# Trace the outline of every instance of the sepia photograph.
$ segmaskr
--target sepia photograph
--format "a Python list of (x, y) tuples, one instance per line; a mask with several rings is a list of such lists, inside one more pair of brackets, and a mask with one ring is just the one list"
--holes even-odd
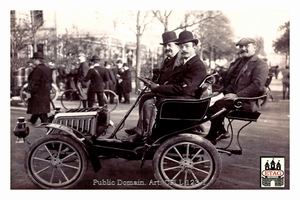
[(282, 8), (246, 9), (216, 6), (207, 8), (193, 1), (188, 7), (149, 6), (141, 8), (132, 6), (136, 1), (128, 1), (124, 7), (110, 5), (105, 9), (98, 5), (89, 4), (89, 11), (83, 7), (46, 7), (38, 8), (28, 6), (6, 9), (6, 22), (9, 27), (9, 40), (10, 56), (7, 63), (10, 67), (10, 111), (9, 162), (9, 190), (78, 190), (147, 190), (185, 190), (204, 189), (210, 191), (234, 190), (289, 191), (293, 188), (291, 180), (292, 149), (290, 111), (290, 65), (291, 61), (290, 36), (291, 4)]

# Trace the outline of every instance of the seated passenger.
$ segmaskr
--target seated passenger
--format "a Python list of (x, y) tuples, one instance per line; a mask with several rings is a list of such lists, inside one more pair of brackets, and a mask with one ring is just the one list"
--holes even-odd
[[(166, 57), (165, 59), (162, 63), (160, 69), (156, 71), (155, 75), (153, 75), (152, 81), (160, 85), (164, 84), (168, 79), (170, 74), (171, 74), (174, 64), (175, 66), (175, 61), (179, 62), (180, 56), (179, 52), (179, 48), (177, 44), (176, 45), (174, 41), (178, 39), (175, 32), (173, 31), (168, 31), (164, 33), (163, 32), (162, 37), (163, 43), (159, 43), (164, 46), (164, 52)], [(125, 132), (131, 135), (138, 133), (142, 134), (143, 126), (143, 122), (142, 118), (143, 114), (146, 115), (150, 114), (147, 112), (142, 112), (142, 108), (147, 100), (147, 104), (154, 104), (154, 100), (155, 94), (151, 92), (146, 92), (148, 93), (143, 94), (139, 102), (139, 117), (138, 122), (136, 127), (130, 129), (126, 129)], [(145, 117), (150, 119), (150, 116)]]
[[(184, 31), (179, 34), (179, 38), (174, 42), (179, 46), (180, 52), (173, 61), (174, 63), (171, 68), (169, 68), (167, 80), (164, 84), (154, 84), (150, 85), (151, 92), (158, 96), (157, 101), (160, 102), (165, 98), (182, 99), (195, 99), (195, 93), (199, 86), (206, 76), (206, 69), (204, 63), (200, 60), (199, 55), (196, 54), (196, 50), (198, 42), (194, 37), (192, 33), (188, 31)], [(143, 114), (143, 126), (142, 130), (138, 128), (132, 130), (133, 134), (123, 140), (129, 142), (134, 142), (139, 139), (145, 136), (144, 133), (148, 133), (152, 126), (153, 119), (149, 119), (149, 116), (154, 113), (153, 109), (155, 110), (153, 99), (145, 101), (143, 105), (142, 111), (150, 114)]]
[[(223, 87), (221, 91), (224, 95), (224, 97), (216, 102), (209, 108), (208, 113), (212, 115), (224, 108), (228, 109), (226, 110), (234, 109), (233, 100), (238, 97), (254, 97), (259, 96), (264, 89), (265, 84), (268, 76), (268, 64), (257, 56), (259, 51), (255, 40), (251, 38), (243, 38), (235, 45), (239, 47), (239, 52), (238, 52), (241, 56), (234, 61), (228, 70), (223, 83)], [(225, 115), (224, 113), (211, 121), (211, 125), (208, 134), (204, 137), (209, 140), (214, 144), (216, 143), (216, 139), (219, 138), (223, 139), (228, 137), (228, 134), (223, 125)], [(248, 101), (247, 103), (243, 103), (242, 109), (249, 111), (256, 111), (257, 107), (254, 101)]]

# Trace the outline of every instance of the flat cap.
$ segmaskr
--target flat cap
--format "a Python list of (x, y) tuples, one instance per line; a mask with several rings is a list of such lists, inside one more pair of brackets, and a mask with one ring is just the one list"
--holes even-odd
[(236, 45), (237, 46), (241, 45), (242, 46), (246, 45), (250, 43), (255, 43), (256, 45), (256, 40), (252, 38), (243, 38), (237, 42)]

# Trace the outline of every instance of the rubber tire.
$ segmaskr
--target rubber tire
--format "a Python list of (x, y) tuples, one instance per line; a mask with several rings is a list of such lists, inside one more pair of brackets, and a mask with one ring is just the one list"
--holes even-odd
[[(72, 92), (72, 96), (73, 94), (73, 93), (77, 95), (76, 97), (79, 98), (75, 100), (78, 101), (78, 106), (75, 105), (75, 106), (71, 108), (74, 109), (79, 109), (81, 106), (81, 99), (80, 101), (79, 96), (76, 90), (68, 89), (70, 90), (65, 90), (61, 96), (61, 105), (62, 105), (64, 109), (69, 110), (67, 109), (72, 109), (70, 108), (68, 108), (64, 102), (66, 98), (63, 97), (67, 95), (65, 94)], [(71, 100), (73, 99), (69, 100), (69, 102), (73, 101)]]
[(50, 92), (52, 92), (50, 94), (52, 102), (56, 101), (59, 95), (59, 91), (60, 91), (56, 84), (52, 83), (51, 85), (52, 87)]
[[(40, 138), (31, 144), (25, 155), (25, 160), (24, 164), (26, 173), (30, 180), (36, 185), (42, 188), (49, 189), (63, 189), (72, 188), (76, 186), (84, 177), (88, 167), (88, 161), (87, 154), (81, 144), (77, 141), (68, 136), (62, 135), (47, 135)], [(35, 167), (31, 165), (32, 157), (36, 157), (36, 152), (40, 153), (43, 146), (53, 142), (57, 143), (62, 143), (74, 152), (77, 156), (75, 160), (76, 164), (79, 163), (75, 175), (68, 180), (62, 186), (57, 183), (50, 184), (50, 181), (43, 179), (44, 181), (41, 180), (40, 176), (38, 176), (32, 171), (36, 171), (32, 168)], [(48, 157), (45, 157), (43, 163), (45, 163), (45, 160), (50, 161), (49, 159), (47, 160), (50, 154), (48, 152)], [(52, 149), (52, 155), (58, 155), (54, 153), (57, 150)], [(36, 166), (38, 167), (43, 164), (41, 164)], [(51, 165), (49, 162), (49, 168)], [(60, 183), (62, 181), (59, 179)], [(67, 172), (69, 171), (64, 171)], [(62, 169), (63, 172), (63, 168)]]
[[(118, 96), (114, 91), (107, 89), (105, 89), (104, 92), (104, 99), (105, 105), (106, 103), (108, 107), (108, 111), (109, 113), (113, 111), (118, 107), (119, 103)], [(114, 97), (114, 105), (109, 105), (109, 95), (108, 95), (109, 93), (113, 95)]]
[[(168, 139), (159, 146), (154, 155), (153, 160), (153, 170), (155, 178), (157, 179), (164, 188), (171, 189), (203, 189), (208, 188), (214, 184), (220, 175), (222, 166), (221, 158), (215, 147), (207, 140), (200, 136), (194, 134), (190, 134), (184, 133), (186, 134), (180, 134)], [(166, 179), (162, 173), (162, 168), (161, 170), (160, 164), (162, 161), (164, 155), (169, 148), (173, 146), (182, 143), (188, 143), (197, 145), (203, 149), (211, 158), (212, 164), (212, 168), (213, 172), (207, 177), (208, 179), (203, 186), (203, 184), (196, 185), (198, 184), (187, 186), (183, 186), (178, 184), (174, 184)]]

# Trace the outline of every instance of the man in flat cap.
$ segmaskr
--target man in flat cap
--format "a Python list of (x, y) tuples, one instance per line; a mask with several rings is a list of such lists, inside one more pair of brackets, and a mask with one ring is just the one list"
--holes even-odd
[[(264, 86), (266, 82), (268, 75), (268, 66), (266, 62), (261, 59), (257, 56), (258, 52), (258, 48), (255, 39), (251, 38), (243, 38), (237, 42), (236, 45), (239, 49), (238, 54), (241, 56), (233, 62), (229, 68), (225, 77), (224, 84), (220, 91), (224, 94), (223, 98), (215, 102), (209, 109), (209, 113), (213, 114), (219, 111), (223, 108), (229, 110), (235, 107), (233, 105), (233, 100), (238, 97), (255, 97), (260, 95), (264, 90)], [(208, 134), (204, 137), (209, 140), (214, 144), (216, 143), (216, 139), (223, 139), (228, 137), (228, 134), (224, 127), (223, 121), (224, 121), (225, 114), (222, 115), (212, 120), (211, 121), (211, 125)], [(256, 111), (258, 108), (254, 101), (250, 101), (243, 104), (242, 109), (249, 111)]]

